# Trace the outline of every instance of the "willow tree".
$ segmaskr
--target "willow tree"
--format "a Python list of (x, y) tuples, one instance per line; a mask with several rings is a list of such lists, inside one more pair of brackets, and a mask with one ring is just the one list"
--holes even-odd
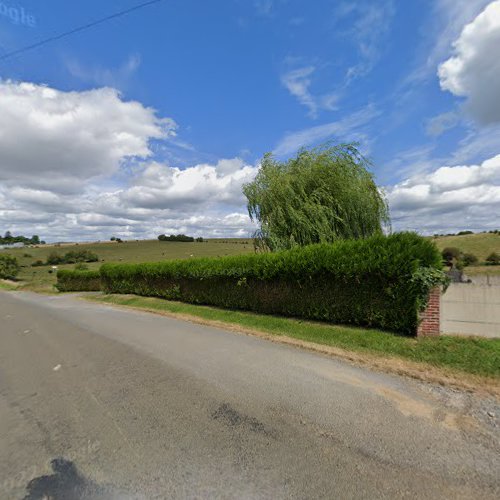
[(354, 144), (342, 144), (335, 146), (325, 145), (310, 150), (302, 149), (295, 157), (283, 162), (277, 161), (270, 152), (264, 156), (259, 172), (253, 182), (244, 185), (243, 191), (248, 201), (248, 211), (251, 219), (260, 225), (255, 235), (257, 248), (274, 251), (316, 243), (329, 243), (339, 239), (364, 238), (381, 232), (389, 223), (388, 207), (384, 195), (377, 186), (369, 170), (370, 164), (360, 153)]

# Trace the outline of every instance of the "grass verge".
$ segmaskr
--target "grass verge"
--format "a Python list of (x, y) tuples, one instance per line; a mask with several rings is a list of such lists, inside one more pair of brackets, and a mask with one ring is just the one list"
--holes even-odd
[(0, 279), (0, 290), (5, 290), (10, 291), (17, 290), (19, 286), (14, 282), (7, 280)]
[(412, 376), (424, 380), (447, 383), (465, 388), (474, 389), (481, 387), (496, 394), (500, 394), (500, 339), (487, 339), (476, 337), (461, 337), (443, 336), (432, 338), (411, 338), (379, 330), (333, 325), (281, 317), (262, 315), (247, 312), (226, 310), (204, 306), (200, 306), (153, 298), (125, 295), (94, 295), (85, 298), (94, 301), (136, 308), (202, 323), (215, 325), (243, 332), (267, 337), (271, 339), (343, 357), (353, 361), (371, 365), (383, 370)]

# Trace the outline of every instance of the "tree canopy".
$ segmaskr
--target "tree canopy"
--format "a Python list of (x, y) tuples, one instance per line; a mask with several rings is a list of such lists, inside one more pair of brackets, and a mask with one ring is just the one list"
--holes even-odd
[(384, 196), (377, 186), (369, 170), (370, 162), (360, 154), (355, 144), (342, 144), (337, 146), (325, 145), (308, 150), (302, 149), (295, 157), (283, 162), (277, 161), (270, 152), (264, 156), (259, 172), (254, 180), (243, 187), (243, 191), (248, 201), (247, 205), (250, 218), (260, 226), (255, 235), (257, 247), (274, 251), (316, 243), (328, 243), (341, 239), (355, 239), (364, 238), (382, 232), (384, 227), (389, 225), (388, 207)]

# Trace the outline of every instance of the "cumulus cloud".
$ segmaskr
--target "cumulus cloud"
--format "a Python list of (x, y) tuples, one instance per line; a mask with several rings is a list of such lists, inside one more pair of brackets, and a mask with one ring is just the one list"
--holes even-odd
[(242, 206), (244, 202), (242, 192), (242, 184), (252, 179), (257, 171), (254, 167), (247, 165), (239, 158), (229, 160), (221, 160), (216, 165), (202, 164), (182, 169), (171, 167), (158, 163), (149, 164), (134, 181), (134, 185), (120, 194), (120, 198), (132, 206), (137, 206), (149, 208), (169, 208), (193, 206), (199, 207), (217, 203), (224, 203)]
[(147, 238), (162, 233), (181, 232), (208, 237), (237, 235), (248, 236), (253, 232), (254, 227), (245, 211), (245, 202), (242, 192), (242, 184), (252, 180), (257, 171), (257, 167), (245, 164), (240, 158), (219, 160), (215, 165), (201, 164), (182, 169), (157, 162), (150, 162), (140, 167), (140, 172), (129, 179), (129, 186), (111, 189), (91, 183), (81, 193), (70, 195), (18, 186), (10, 188), (0, 185), (0, 227), (18, 232), (42, 234), (48, 240), (108, 239), (111, 234), (125, 238)]
[(8, 185), (22, 183), (23, 187), (62, 192), (73, 192), (81, 190), (81, 182), (97, 176), (108, 176), (116, 172), (125, 160), (136, 157), (147, 158), (152, 154), (149, 143), (152, 139), (163, 139), (175, 133), (175, 122), (167, 118), (158, 118), (154, 110), (136, 102), (124, 101), (115, 89), (105, 88), (81, 92), (65, 92), (41, 85), (0, 80), (0, 121), (1, 153), (0, 181)]
[(417, 174), (394, 186), (387, 188), (388, 196), (395, 227), (399, 229), (406, 228), (425, 230), (432, 233), (466, 228), (477, 229), (497, 229), (499, 219), (494, 215), (500, 213), (500, 155), (496, 155), (480, 164), (474, 165), (443, 166), (429, 173)]
[[(105, 88), (82, 92), (66, 92), (38, 84), (0, 81), (0, 230), (26, 234), (38, 234), (48, 241), (108, 239), (112, 235), (128, 238), (154, 237), (162, 232), (184, 232), (195, 235), (209, 236), (251, 235), (253, 227), (246, 213), (242, 190), (243, 183), (250, 181), (257, 172), (257, 167), (249, 165), (239, 158), (222, 159), (213, 163), (196, 163), (183, 169), (166, 162), (164, 149), (170, 147), (172, 139), (184, 149), (192, 149), (175, 136), (176, 124), (172, 119), (159, 117), (155, 111), (138, 102), (126, 101), (115, 89)], [(156, 158), (151, 144), (153, 140), (160, 141), (154, 151), (162, 151), (163, 159)]]
[(438, 73), (442, 90), (447, 90), (457, 96), (466, 97), (466, 108), (477, 121), (483, 124), (500, 122), (500, 87), (498, 83), (500, 79), (500, 59), (498, 55), (498, 47), (500, 47), (500, 0), (492, 1), (471, 23), (465, 26), (457, 40), (453, 43), (454, 55), (439, 66)]

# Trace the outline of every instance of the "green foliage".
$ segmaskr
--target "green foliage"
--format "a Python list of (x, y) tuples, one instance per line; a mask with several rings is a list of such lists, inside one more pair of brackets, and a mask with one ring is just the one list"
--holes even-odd
[(74, 267), (75, 270), (84, 271), (88, 270), (88, 265), (82, 262), (78, 262), (80, 263), (76, 263)]
[(20, 267), (18, 262), (16, 258), (9, 255), (0, 255), (0, 279), (14, 279), (20, 271)]
[(443, 260), (449, 265), (453, 265), (452, 264), (454, 260), (458, 260), (461, 254), (461, 250), (455, 247), (446, 247), (441, 252)]
[(11, 232), (7, 231), (3, 237), (0, 236), (0, 244), (4, 245), (7, 244), (7, 245), (17, 243), (22, 243), (26, 245), (30, 244), (35, 245), (41, 244), (40, 240), (38, 235), (34, 235), (30, 238), (21, 235), (19, 236), (13, 236)]
[(471, 253), (463, 253), (460, 259), (465, 267), (479, 263), (478, 262), (478, 258), (475, 254)]
[(66, 253), (64, 256), (64, 262), (70, 264), (74, 263), (93, 262), (97, 262), (99, 259), (97, 255), (91, 251), (82, 249), (82, 250), (71, 251)]
[(57, 265), (65, 263), (64, 257), (56, 252), (54, 251), (48, 255), (46, 262), (47, 265)]
[(60, 291), (64, 292), (75, 291), (101, 291), (101, 283), (99, 271), (73, 270), (59, 270), (57, 273), (57, 281), (56, 288)]
[(489, 265), (500, 265), (500, 256), (498, 253), (494, 252), (492, 252), (486, 259), (486, 263)]
[(103, 290), (110, 293), (129, 293), (180, 300), (186, 302), (321, 320), (337, 323), (373, 326), (413, 334), (418, 324), (418, 313), (425, 306), (429, 289), (444, 282), (444, 275), (441, 271), (441, 257), (433, 243), (413, 233), (401, 233), (388, 236), (378, 235), (362, 240), (343, 240), (333, 244), (320, 244), (279, 252), (213, 259), (207, 258), (140, 264), (106, 264), (101, 267), (101, 278)]
[(164, 234), (158, 236), (158, 240), (161, 241), (185, 242), (194, 242), (195, 240), (193, 237), (187, 236), (183, 234), (173, 235), (167, 236)]
[(251, 219), (258, 222), (260, 227), (255, 236), (258, 248), (276, 251), (318, 243), (331, 243), (341, 239), (359, 239), (382, 233), (383, 226), (389, 222), (387, 203), (374, 182), (372, 174), (368, 171), (369, 163), (352, 144), (343, 144), (333, 147), (325, 146), (309, 150), (302, 149), (296, 157), (284, 162), (277, 161), (270, 153), (265, 155), (255, 180), (245, 185), (243, 191), (248, 201), (248, 211)]
[(56, 252), (52, 252), (48, 255), (47, 260), (47, 265), (71, 264), (83, 262), (97, 262), (99, 259), (97, 255), (93, 252), (89, 250), (85, 250), (76, 250), (68, 252), (63, 256)]

